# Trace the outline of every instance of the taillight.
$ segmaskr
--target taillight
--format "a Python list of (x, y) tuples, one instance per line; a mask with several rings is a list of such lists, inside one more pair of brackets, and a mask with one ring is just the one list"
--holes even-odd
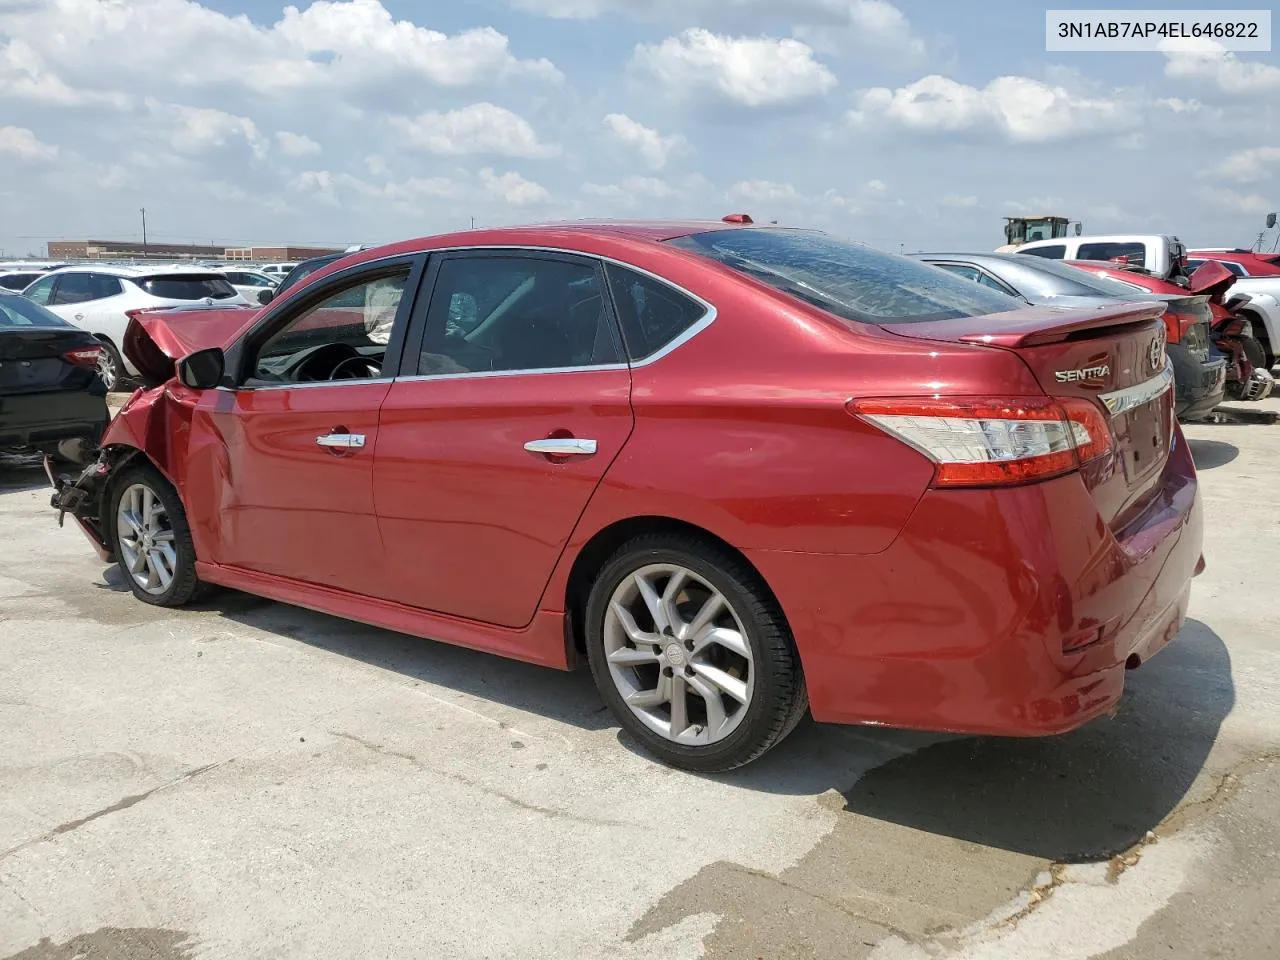
[(88, 367), (97, 367), (103, 348), (99, 346), (88, 346), (67, 351), (62, 356), (65, 361), (75, 366)]
[(1056, 477), (1076, 470), (1080, 465), (1108, 453), (1112, 444), (1111, 433), (1099, 407), (1087, 400), (1071, 398), (999, 397), (949, 400), (906, 398), (863, 399), (850, 401), (848, 410), (919, 451), (936, 464), (933, 486), (983, 486), (1023, 484)]
[(1166, 311), (1163, 317), (1166, 327), (1168, 342), (1176, 344), (1181, 342), (1187, 334), (1202, 318), (1199, 314), (1170, 311)]

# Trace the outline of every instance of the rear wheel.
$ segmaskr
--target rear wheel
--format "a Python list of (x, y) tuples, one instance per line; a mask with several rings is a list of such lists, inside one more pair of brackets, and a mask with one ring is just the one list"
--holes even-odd
[(125, 385), (126, 377), (126, 371), (123, 359), (114, 345), (103, 337), (98, 339), (103, 348), (99, 355), (97, 373), (109, 392), (120, 389)]
[(664, 763), (701, 773), (738, 768), (763, 754), (792, 731), (808, 707), (798, 656), (784, 617), (758, 575), (737, 556), (717, 545), (689, 535), (642, 536), (622, 546), (602, 568), (588, 599), (586, 619), (588, 657), (597, 687), (623, 727)]
[(155, 469), (149, 466), (128, 467), (113, 484), (109, 505), (119, 569), (136, 597), (144, 602), (158, 606), (175, 607), (185, 605), (202, 592), (203, 585), (196, 576), (196, 557), (184, 509), (175, 491)]

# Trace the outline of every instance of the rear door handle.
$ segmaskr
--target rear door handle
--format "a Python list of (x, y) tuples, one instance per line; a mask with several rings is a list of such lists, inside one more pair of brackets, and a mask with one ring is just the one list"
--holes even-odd
[(524, 449), (531, 453), (555, 456), (591, 456), (597, 452), (597, 441), (593, 439), (563, 438), (552, 438), (530, 441), (524, 444)]
[(365, 436), (361, 434), (339, 433), (331, 433), (315, 437), (315, 443), (319, 446), (332, 449), (359, 449), (365, 446)]

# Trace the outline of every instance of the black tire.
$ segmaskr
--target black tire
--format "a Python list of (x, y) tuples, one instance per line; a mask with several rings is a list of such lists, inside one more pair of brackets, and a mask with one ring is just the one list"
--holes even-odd
[[(196, 576), (196, 555), (184, 508), (175, 490), (155, 468), (145, 463), (126, 467), (112, 482), (105, 515), (119, 569), (126, 583), (138, 599), (148, 604), (165, 607), (181, 607), (204, 595), (209, 588)], [(170, 585), (160, 593), (149, 592), (137, 582), (128, 565), (117, 520), (120, 504), (127, 491), (139, 484), (150, 489), (162, 506), (173, 534), (172, 542), (176, 560)]]
[[(808, 701), (800, 662), (789, 627), (777, 603), (758, 574), (738, 556), (711, 541), (685, 534), (655, 534), (638, 537), (621, 546), (602, 567), (590, 591), (585, 612), (586, 646), (591, 670), (600, 694), (624, 728), (654, 756), (668, 765), (700, 773), (714, 773), (734, 769), (757, 759), (791, 733), (807, 712)], [(703, 745), (681, 745), (651, 729), (633, 713), (612, 679), (605, 651), (604, 625), (606, 611), (617, 587), (636, 571), (653, 564), (673, 564), (685, 567), (720, 592), (729, 603), (740, 622), (751, 651), (754, 674), (753, 692), (737, 727), (722, 740)]]
[(104, 337), (99, 337), (99, 342), (104, 349), (104, 353), (99, 363), (99, 375), (109, 392), (125, 390), (130, 381), (125, 366), (123, 358), (113, 343)]

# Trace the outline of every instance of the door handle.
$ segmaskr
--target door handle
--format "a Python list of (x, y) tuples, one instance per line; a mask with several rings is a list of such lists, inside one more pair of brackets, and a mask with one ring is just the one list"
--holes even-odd
[(315, 443), (319, 446), (331, 449), (342, 449), (347, 450), (364, 448), (365, 444), (365, 436), (361, 434), (339, 433), (331, 433), (315, 437)]
[(593, 439), (563, 438), (552, 438), (530, 441), (524, 444), (524, 449), (532, 453), (553, 456), (591, 456), (597, 452), (597, 441)]

